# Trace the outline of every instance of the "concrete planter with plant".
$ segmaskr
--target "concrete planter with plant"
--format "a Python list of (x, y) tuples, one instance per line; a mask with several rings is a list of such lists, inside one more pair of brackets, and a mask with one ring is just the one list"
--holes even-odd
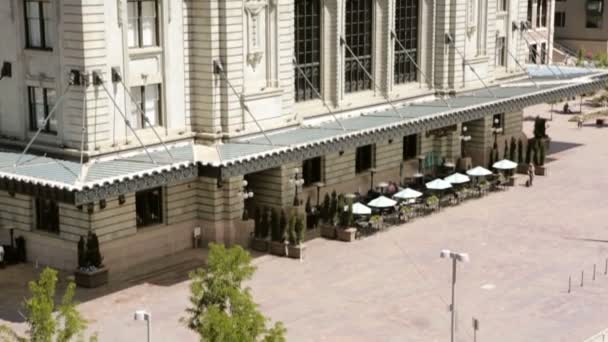
[(99, 247), (99, 242), (96, 234), (89, 232), (85, 246), (85, 240), (83, 236), (80, 237), (77, 250), (78, 254), (78, 267), (74, 274), (76, 284), (81, 287), (88, 288), (96, 288), (108, 283), (109, 279), (109, 271), (103, 264), (103, 259)]

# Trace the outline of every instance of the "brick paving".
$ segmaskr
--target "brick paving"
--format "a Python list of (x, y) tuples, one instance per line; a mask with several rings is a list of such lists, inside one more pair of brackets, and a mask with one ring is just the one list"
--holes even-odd
[[(439, 251), (444, 248), (470, 253), (471, 263), (458, 266), (457, 298), (458, 318), (457, 341), (472, 341), (471, 321), (474, 316), (481, 321), (477, 341), (580, 341), (608, 327), (608, 277), (603, 274), (605, 260), (608, 256), (608, 202), (604, 193), (608, 191), (608, 129), (597, 129), (591, 126), (579, 129), (563, 115), (555, 115), (548, 131), (558, 152), (550, 155), (549, 177), (536, 177), (534, 188), (523, 187), (524, 178), (514, 188), (457, 206), (362, 240), (349, 244), (319, 239), (311, 240), (305, 262), (261, 255), (254, 260), (259, 269), (250, 284), (255, 298), (266, 315), (286, 323), (289, 341), (445, 341), (449, 339), (450, 263), (439, 257)], [(132, 311), (144, 307), (153, 313), (153, 341), (195, 341), (196, 337), (178, 322), (187, 303), (188, 283), (182, 280), (183, 274), (175, 275), (175, 281), (155, 282), (155, 276), (166, 280), (167, 276), (156, 275), (140, 284), (105, 294), (80, 293), (86, 301), (79, 307), (92, 322), (91, 328), (99, 332), (101, 341), (136, 341), (145, 339), (145, 326), (132, 320)], [(7, 308), (13, 306), (18, 289), (0, 292), (0, 321), (18, 322)], [(526, 116), (546, 111), (544, 105), (527, 109)], [(599, 266), (596, 281), (590, 280), (594, 262)], [(573, 276), (572, 293), (567, 293), (568, 275)], [(581, 270), (585, 270), (585, 287), (579, 287)], [(8, 283), (0, 270), (0, 286), (8, 288)], [(525, 121), (526, 131), (531, 134), (532, 121)], [(23, 324), (11, 323), (21, 329)]]

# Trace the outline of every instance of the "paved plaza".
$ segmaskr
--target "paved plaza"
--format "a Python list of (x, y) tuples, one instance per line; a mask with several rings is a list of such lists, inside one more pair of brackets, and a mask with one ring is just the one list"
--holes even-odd
[[(476, 341), (580, 341), (608, 327), (608, 277), (603, 273), (608, 250), (608, 129), (598, 129), (590, 125), (580, 129), (564, 115), (555, 115), (547, 132), (553, 139), (554, 152), (549, 155), (549, 177), (536, 177), (534, 188), (525, 188), (521, 177), (511, 189), (457, 206), (350, 244), (320, 239), (309, 241), (306, 260), (302, 262), (270, 256), (260, 256), (255, 259), (258, 271), (249, 285), (263, 312), (274, 320), (282, 320), (288, 328), (288, 341), (449, 341), (449, 313), (451, 266), (447, 260), (439, 258), (439, 251), (445, 248), (470, 254), (471, 263), (459, 265), (456, 296), (458, 315), (457, 341), (474, 341), (471, 323), (473, 316), (481, 322)], [(91, 322), (91, 329), (99, 332), (101, 341), (145, 341), (145, 325), (132, 320), (132, 312), (142, 307), (153, 313), (153, 341), (196, 341), (196, 337), (178, 322), (187, 304), (188, 284), (183, 279), (188, 263), (181, 263), (182, 270), (166, 270), (147, 278), (143, 277), (131, 287), (96, 293), (79, 290), (84, 301), (79, 308)], [(9, 322), (22, 330), (15, 304), (25, 295), (14, 270), (26, 272), (24, 267), (0, 271), (0, 285), (9, 290), (0, 292), (0, 323)], [(533, 116), (547, 110), (543, 105), (527, 109), (526, 116)], [(568, 276), (572, 276), (572, 293), (567, 294)], [(525, 126), (530, 136), (533, 121), (527, 120)], [(593, 264), (597, 264), (596, 280), (592, 280)], [(580, 275), (584, 269), (584, 287), (580, 287)], [(157, 281), (169, 277), (175, 281)]]

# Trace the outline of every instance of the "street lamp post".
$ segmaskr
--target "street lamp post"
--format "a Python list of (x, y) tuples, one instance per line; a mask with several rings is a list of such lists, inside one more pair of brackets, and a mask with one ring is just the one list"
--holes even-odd
[(146, 321), (147, 323), (147, 342), (151, 342), (151, 314), (148, 312), (144, 310), (137, 310), (134, 314), (134, 320), (137, 321)]
[(293, 204), (294, 206), (298, 206), (300, 205), (300, 201), (298, 198), (298, 189), (304, 184), (304, 180), (302, 178), (301, 179), (299, 174), (300, 170), (296, 167), (293, 171), (293, 176), (294, 177), (289, 180), (290, 184), (294, 185), (295, 189), (295, 192)]
[(248, 182), (247, 180), (243, 180), (242, 184), (242, 188), (241, 192), (239, 192), (240, 197), (243, 199), (243, 217), (245, 217), (246, 207), (246, 200), (254, 197), (254, 193), (253, 192), (248, 190)]
[(467, 253), (458, 253), (445, 249), (440, 251), (440, 258), (452, 258), (452, 274), (451, 303), (450, 307), (451, 315), (451, 337), (450, 341), (454, 342), (455, 324), (455, 295), (456, 273), (456, 262), (469, 262), (469, 257)]
[(466, 135), (467, 131), (468, 131), (468, 127), (463, 125), (462, 128), (462, 132), (460, 136), (461, 144), (461, 156), (464, 157), (465, 155), (464, 149), (465, 145), (465, 142), (469, 141), (472, 139), (470, 135)]

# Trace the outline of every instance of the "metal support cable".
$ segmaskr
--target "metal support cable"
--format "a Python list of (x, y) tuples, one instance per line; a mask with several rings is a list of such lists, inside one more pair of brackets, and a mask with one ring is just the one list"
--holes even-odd
[[(532, 51), (536, 59), (540, 59), (538, 58), (540, 57), (536, 49), (530, 50), (532, 44), (528, 41), (524, 34), (524, 32), (521, 32), (521, 36), (522, 38), (525, 42), (530, 52), (531, 51)], [(548, 64), (544, 64), (542, 63), (539, 65), (543, 65), (546, 66), (549, 71), (557, 78), (559, 79), (560, 77)], [(558, 69), (562, 75), (561, 69)]]
[(241, 106), (251, 117), (254, 121), (260, 131), (269, 143), (270, 145), (274, 146), (274, 144), (256, 118), (251, 112), (247, 105), (244, 102), (242, 95), (238, 93), (229, 80), (223, 67), (220, 62), (214, 60), (214, 65), (215, 69), (220, 73), (234, 94), (234, 95), (238, 97)]
[(136, 102), (134, 98), (124, 83), (121, 76), (118, 79), (124, 90), (127, 94), (132, 103), (136, 105), (137, 110), (144, 120), (152, 130), (156, 137), (160, 142), (166, 152), (169, 156), (172, 162), (176, 162), (172, 154), (169, 149), (166, 145), (157, 131), (151, 123), (149, 119), (143, 111), (140, 105)]
[[(431, 88), (432, 89), (437, 89), (436, 85), (435, 87), (435, 82), (427, 76), (427, 74), (423, 72), (423, 71), (417, 63), (416, 61), (410, 54), (405, 47), (397, 37), (396, 33), (392, 29), (391, 32), (391, 37), (397, 42), (401, 49), (401, 51), (403, 51), (423, 77), (424, 77)], [(452, 108), (449, 102), (444, 98), (440, 96), (440, 99), (446, 104), (448, 108)]]
[(153, 158), (147, 147), (140, 138), (137, 134), (134, 128), (132, 127), (130, 122), (125, 115), (116, 102), (116, 101), (111, 95), (105, 85), (103, 80), (100, 75), (94, 72), (93, 75), (93, 79), (98, 78), (98, 82), (93, 83), (102, 87), (106, 94), (120, 114), (125, 122), (125, 124), (132, 132), (142, 147), (149, 158), (154, 164), (158, 164)]
[(468, 66), (471, 71), (473, 72), (476, 77), (482, 84), (487, 91), (495, 98), (497, 98), (497, 96), (487, 85), (480, 76), (472, 65), (467, 61), (465, 57), (461, 52), (456, 46), (454, 40), (450, 34), (446, 32), (446, 37), (448, 41), (448, 43), (457, 53), (461, 58), (462, 59), (464, 64)]
[[(558, 65), (554, 64), (553, 64), (557, 69), (563, 77), (567, 77), (567, 76)], [(534, 41), (535, 42), (537, 46), (541, 46), (541, 44), (535, 38), (531, 36)], [(549, 60), (548, 55), (551, 52), (547, 51), (546, 52), (547, 57), (547, 61)], [(523, 33), (522, 32), (522, 36), (525, 40), (525, 37)], [(546, 65), (549, 66), (548, 62)]]
[(304, 79), (308, 84), (311, 88), (317, 97), (321, 100), (323, 104), (327, 109), (341, 128), (343, 131), (347, 131), (341, 122), (333, 112), (330, 107), (326, 102), (321, 95), (317, 90), (312, 83), (305, 74), (298, 64), (297, 60), (294, 56), (293, 61), (293, 63), (296, 68), (301, 74)]
[[(359, 59), (354, 53), (349, 46), (343, 36), (340, 37), (341, 44), (343, 44), (351, 55), (355, 60), (359, 66), (370, 80), (374, 88), (374, 89), (378, 90), (382, 95), (383, 92), (377, 86), (372, 76), (363, 65)], [(399, 117), (403, 119), (403, 115), (399, 112), (390, 99), (387, 94), (383, 94), (383, 96), (392, 108), (399, 116)]]
[(532, 76), (528, 71), (519, 61), (513, 54), (510, 50), (511, 49), (506, 48), (506, 50), (511, 57), (515, 62), (526, 74), (530, 80), (535, 86), (536, 88), (540, 88), (540, 87), (536, 81), (535, 82)]
[(52, 117), (71, 89), (72, 84), (68, 84), (68, 85), (62, 95), (58, 98), (53, 107), (38, 129), (34, 136), (30, 140), (21, 154), (16, 161), (13, 166), (16, 169), (20, 164), (20, 162), (23, 157), (28, 151), (34, 142), (38, 137), (42, 131), (46, 126), (48, 122)]

